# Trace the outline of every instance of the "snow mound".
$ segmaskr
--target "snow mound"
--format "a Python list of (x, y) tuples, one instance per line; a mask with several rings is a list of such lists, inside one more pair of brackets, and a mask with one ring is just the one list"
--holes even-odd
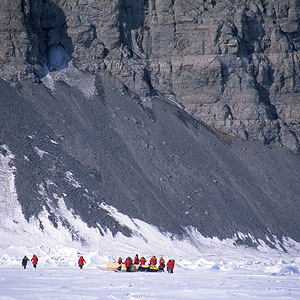
[(280, 270), (280, 274), (299, 274), (299, 270), (298, 267), (290, 266), (286, 266), (281, 269)]

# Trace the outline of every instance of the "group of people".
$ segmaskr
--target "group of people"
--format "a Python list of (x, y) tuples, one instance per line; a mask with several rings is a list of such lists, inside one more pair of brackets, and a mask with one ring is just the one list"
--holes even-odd
[[(34, 254), (32, 258), (31, 259), (33, 266), (34, 269), (36, 269), (38, 261), (38, 257)], [(25, 255), (23, 259), (22, 260), (22, 266), (25, 270), (26, 269), (28, 262), (29, 261), (30, 261), (26, 255)], [(85, 259), (81, 256), (78, 261), (79, 268), (82, 269), (84, 264), (86, 263)]]
[[(38, 257), (34, 254), (32, 258), (31, 259), (34, 269), (36, 269), (38, 261)], [(24, 269), (26, 269), (28, 261), (31, 261), (27, 258), (26, 254), (22, 260), (22, 265)]]
[[(164, 271), (165, 267), (167, 266), (167, 270), (169, 273), (173, 273), (174, 268), (175, 264), (175, 260), (173, 259), (169, 259), (166, 266), (165, 261), (163, 257), (160, 258), (158, 262), (156, 257), (152, 256), (149, 262), (149, 266), (156, 267), (157, 267), (157, 262), (158, 264), (158, 269), (162, 271)], [(139, 258), (137, 253), (132, 261), (131, 257), (127, 257), (124, 262), (126, 269), (127, 273), (128, 271), (129, 273), (133, 264), (142, 266), (146, 265), (147, 261), (144, 257)], [(78, 261), (78, 265), (81, 270), (86, 262), (82, 255), (80, 256)], [(34, 254), (32, 258), (31, 259), (34, 269), (36, 269), (38, 261), (38, 257)], [(22, 265), (24, 269), (26, 269), (28, 261), (31, 261), (27, 258), (26, 254), (22, 261)], [(118, 262), (121, 265), (123, 262), (121, 257), (119, 257)]]
[[(173, 273), (174, 268), (175, 264), (175, 260), (173, 259), (169, 259), (167, 263), (167, 265), (165, 265), (165, 261), (163, 257), (160, 258), (159, 261), (157, 260), (156, 256), (152, 256), (149, 262), (149, 266), (156, 267), (158, 262), (158, 269), (162, 271), (164, 271), (166, 266), (167, 266), (167, 270), (169, 273)], [(144, 257), (139, 258), (137, 253), (132, 261), (132, 259), (131, 257), (127, 257), (124, 262), (126, 269), (127, 272), (130, 272), (131, 268), (131, 267), (133, 264), (142, 266), (145, 265), (146, 265), (147, 261)], [(118, 262), (121, 265), (123, 262), (121, 257), (119, 257)]]

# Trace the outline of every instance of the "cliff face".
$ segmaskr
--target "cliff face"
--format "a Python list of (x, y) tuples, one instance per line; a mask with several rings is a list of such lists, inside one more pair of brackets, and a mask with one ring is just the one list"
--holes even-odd
[(261, 0), (245, 1), (179, 0), (67, 0), (32, 0), (10, 1), (0, 0), (1, 9), (0, 38), (1, 42), (0, 57), (1, 76), (13, 81), (34, 75), (42, 79), (47, 73), (65, 68), (71, 60), (75, 68), (93, 73), (105, 72), (122, 80), (127, 87), (141, 96), (148, 97), (158, 94), (163, 94), (184, 108), (188, 113), (221, 131), (247, 139), (252, 138), (262, 140), (265, 144), (280, 143), (294, 152), (299, 152), (300, 130), (299, 121), (300, 103), (299, 98), (300, 84), (299, 55), (300, 44), (299, 35), (300, 1)]
[[(70, 222), (59, 213), (59, 205), (63, 201), (67, 208), (91, 227), (108, 228), (114, 233), (121, 231), (130, 235), (130, 229), (125, 228), (108, 215), (101, 203), (111, 205), (132, 218), (137, 218), (169, 232), (184, 235), (183, 227), (192, 226), (206, 236), (231, 237), (239, 232), (248, 234), (249, 243), (255, 244), (252, 237), (276, 244), (276, 238), (290, 237), (300, 242), (299, 225), (299, 157), (280, 147), (264, 147), (256, 141), (245, 141), (231, 137), (235, 135), (248, 139), (256, 138), (267, 144), (280, 143), (295, 152), (299, 152), (299, 80), (298, 1), (252, 1), (250, 5), (242, 1), (176, 1), (56, 0), (0, 1), (0, 75), (7, 80), (20, 83), (12, 84), (0, 79), (0, 165), (12, 152), (17, 196), (27, 220), (45, 211), (55, 227), (60, 223), (69, 228), (74, 239), (81, 239), (80, 233), (74, 232)], [(210, 126), (206, 126), (170, 103), (170, 100)], [(7, 202), (7, 189), (0, 186), (0, 193)], [(126, 93), (126, 88), (136, 93)]]

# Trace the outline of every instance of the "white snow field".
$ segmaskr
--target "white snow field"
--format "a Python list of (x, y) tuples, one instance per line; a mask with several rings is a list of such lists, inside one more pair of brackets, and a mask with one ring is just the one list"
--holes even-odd
[[(62, 230), (51, 236), (46, 233), (38, 235), (38, 230), (31, 225), (34, 230), (31, 236), (26, 232), (14, 232), (16, 239), (10, 239), (11, 246), (3, 247), (0, 251), (0, 300), (41, 299), (144, 299), (285, 299), (300, 299), (300, 277), (299, 273), (300, 259), (296, 244), (289, 254), (263, 247), (259, 251), (241, 246), (235, 247), (230, 240), (222, 241), (215, 239), (202, 238), (196, 248), (188, 241), (180, 241), (163, 235), (155, 228), (138, 220), (132, 220), (128, 219), (128, 226), (139, 225), (143, 234), (129, 238), (121, 235), (113, 237), (109, 234), (102, 236), (82, 226), (86, 236), (91, 241), (93, 235), (96, 242), (84, 247), (69, 240), (67, 233)], [(149, 260), (152, 255), (163, 256), (166, 260), (173, 257), (176, 261), (174, 273), (118, 272), (104, 270), (107, 261), (116, 261), (118, 257), (133, 256), (137, 253)], [(25, 254), (30, 259), (34, 253), (39, 257), (38, 268), (34, 270), (30, 261), (25, 271), (21, 266), (21, 260)], [(83, 255), (87, 263), (81, 271), (77, 265), (79, 255)], [(6, 236), (1, 227), (1, 237)], [(19, 243), (24, 233), (23, 245)], [(27, 246), (31, 243), (32, 247)]]
[[(31, 218), (28, 223), (23, 216), (14, 185), (14, 176), (13, 155), (4, 144), (5, 156), (0, 154), (0, 300), (43, 299), (64, 299), (68, 300), (81, 299), (211, 299), (300, 299), (300, 245), (289, 238), (284, 239), (284, 246), (289, 252), (283, 252), (279, 245), (275, 249), (271, 249), (262, 242), (258, 250), (240, 246), (234, 246), (235, 237), (221, 241), (216, 238), (205, 238), (193, 228), (187, 229), (188, 238), (181, 240), (169, 234), (163, 234), (155, 227), (137, 219), (133, 219), (123, 214), (116, 209), (102, 202), (101, 207), (105, 210), (121, 224), (130, 228), (134, 234), (131, 238), (120, 234), (113, 236), (106, 228), (89, 228), (79, 216), (75, 216), (67, 209), (63, 198), (58, 199), (59, 207), (55, 209), (55, 214), (70, 224), (73, 232), (84, 238), (85, 244), (73, 241), (70, 232), (60, 223), (56, 229), (49, 220), (46, 209), (39, 215), (39, 219)], [(123, 259), (128, 256), (133, 257), (137, 252), (140, 257), (144, 255), (149, 262), (151, 255), (164, 256), (165, 260), (173, 257), (176, 261), (174, 274), (134, 272), (130, 273), (103, 270), (107, 261), (116, 261), (120, 255)], [(26, 270), (21, 267), (21, 259), (26, 255), (31, 258), (34, 253), (39, 257), (38, 268), (34, 270), (30, 261)], [(87, 263), (81, 271), (78, 267), (77, 262), (80, 255), (83, 255)], [(252, 237), (248, 234), (240, 233), (239, 238)], [(74, 181), (71, 169), (66, 175)], [(40, 229), (40, 221), (43, 225), (43, 230)]]
[(252, 272), (248, 270), (238, 270), (223, 271), (214, 269), (197, 271), (177, 269), (174, 274), (162, 273), (123, 273), (109, 272), (92, 268), (80, 270), (73, 268), (46, 268), (42, 267), (36, 270), (15, 268), (0, 268), (0, 299), (107, 299), (261, 299), (299, 299), (300, 295), (299, 276), (291, 275), (272, 275), (261, 272)]
[(133, 273), (106, 271), (96, 267), (95, 261), (104, 262), (108, 256), (98, 253), (90, 254), (86, 253), (85, 257), (88, 261), (88, 265), (81, 270), (75, 265), (76, 255), (75, 250), (72, 262), (60, 256), (56, 257), (57, 265), (47, 263), (47, 255), (39, 257), (41, 262), (35, 271), (30, 264), (26, 270), (21, 269), (20, 262), (18, 266), (14, 263), (2, 263), (6, 256), (2, 255), (0, 273), (0, 299), (84, 299), (261, 299), (300, 299), (300, 279), (297, 267), (300, 261), (291, 261), (287, 262), (281, 261), (239, 261), (238, 257), (230, 262), (220, 262), (216, 264), (212, 261), (199, 260), (193, 269), (186, 267), (187, 262), (180, 260), (176, 266), (173, 274), (161, 273), (131, 272)]

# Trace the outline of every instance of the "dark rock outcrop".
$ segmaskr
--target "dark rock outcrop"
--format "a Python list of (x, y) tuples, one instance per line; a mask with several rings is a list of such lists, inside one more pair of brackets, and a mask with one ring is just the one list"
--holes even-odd
[(104, 70), (108, 73), (122, 80), (126, 86), (141, 96), (152, 96), (159, 93), (168, 97), (183, 107), (187, 112), (217, 129), (246, 139), (250, 138), (259, 139), (265, 144), (280, 143), (294, 152), (299, 152), (299, 113), (300, 109), (299, 96), (300, 77), (299, 62), (299, 0), (284, 1), (272, 0), (237, 1), (187, 0), (153, 0), (103, 1), (91, 0), (69, 1), (33, 0), (7, 1), (1, 0), (0, 4), (1, 8), (1, 25), (0, 75), (10, 80), (17, 80), (30, 76), (34, 73), (40, 78), (47, 72), (64, 68), (71, 58), (74, 66), (81, 70), (96, 73)]

